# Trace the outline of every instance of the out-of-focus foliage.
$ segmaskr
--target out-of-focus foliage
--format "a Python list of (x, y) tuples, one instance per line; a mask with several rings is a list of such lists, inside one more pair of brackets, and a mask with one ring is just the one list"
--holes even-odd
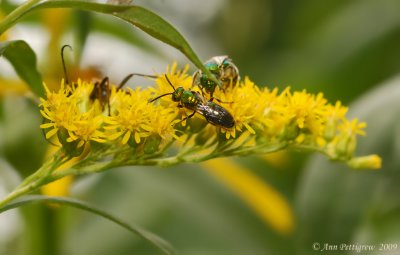
[[(253, 1), (231, 1), (226, 5), (218, 19), (226, 22), (218, 22), (215, 36), (219, 35), (227, 52), (232, 52), (234, 59), (238, 62), (242, 72), (258, 78), (267, 85), (291, 85), (297, 89), (306, 88), (316, 91), (324, 91), (328, 98), (335, 99), (340, 99), (347, 103), (370, 88), (398, 72), (400, 64), (398, 42), (400, 34), (400, 17), (397, 11), (400, 7), (400, 2), (395, 0), (337, 1), (316, 1), (312, 0), (292, 1), (273, 1), (255, 0)], [(241, 18), (232, 18), (239, 13)]]
[[(166, 170), (138, 167), (111, 170), (105, 174), (77, 180), (72, 188), (72, 195), (89, 201), (112, 212), (129, 222), (138, 222), (171, 242), (181, 254), (234, 254), (321, 254), (313, 250), (312, 243), (317, 242), (322, 244), (361, 243), (377, 245), (384, 243), (399, 244), (399, 153), (400, 147), (398, 102), (400, 86), (397, 76), (400, 69), (400, 20), (398, 0), (328, 1), (309, 0), (193, 1), (136, 1), (146, 6), (175, 25), (204, 61), (214, 55), (229, 54), (239, 68), (242, 76), (248, 75), (258, 84), (269, 86), (291, 86), (295, 89), (306, 89), (312, 92), (323, 92), (330, 101), (342, 100), (346, 105), (368, 93), (354, 104), (351, 114), (368, 123), (367, 137), (360, 139), (359, 154), (377, 153), (383, 157), (383, 168), (375, 172), (350, 171), (345, 165), (330, 163), (320, 157), (309, 159), (308, 154), (292, 152), (267, 158), (261, 157), (237, 158), (234, 163), (246, 168), (287, 198), (295, 216), (295, 231), (285, 236), (278, 233), (263, 221), (218, 179), (202, 170), (200, 166), (186, 165)], [(45, 254), (39, 243), (54, 243), (55, 247), (47, 248), (48, 254), (56, 248), (66, 254), (155, 254), (155, 249), (139, 239), (135, 240), (122, 229), (98, 218), (73, 210), (59, 208), (41, 209), (26, 207), (23, 215), (29, 215), (24, 227), (29, 230), (29, 236), (17, 238), (24, 231), (20, 225), (2, 230), (9, 241), (0, 248), (0, 254), (24, 254), (19, 251), (35, 251), (41, 255)], [(153, 68), (159, 71), (174, 58), (183, 64), (185, 59), (172, 50), (138, 32), (124, 33), (126, 24), (94, 13), (90, 19), (77, 18), (75, 11), (66, 15), (66, 27), (54, 41), (56, 50), (63, 44), (75, 42), (79, 30), (82, 46), (81, 67), (99, 66), (105, 74), (120, 80), (127, 73), (141, 71), (152, 73)], [(46, 143), (40, 136), (39, 125), (41, 121), (34, 105), (23, 99), (0, 94), (2, 98), (0, 110), (0, 156), (23, 175), (36, 169), (43, 157)], [(42, 11), (25, 18), (23, 26), (10, 32), (10, 36), (30, 42), (40, 61), (39, 69), (46, 80), (58, 80), (63, 76), (60, 69), (50, 74), (51, 65), (61, 66), (60, 61), (49, 65), (48, 59), (59, 59), (59, 51), (44, 50), (53, 34), (46, 34), (48, 24), (41, 19)], [(23, 36), (24, 27), (45, 31), (40, 44), (34, 44), (35, 35)], [(5, 14), (11, 10), (10, 2), (2, 0), (1, 9)], [(35, 234), (44, 238), (29, 241)], [(9, 75), (0, 71), (1, 79)], [(337, 254), (352, 254), (349, 250)], [(6, 173), (0, 168), (0, 176)], [(380, 254), (376, 249), (372, 254)]]

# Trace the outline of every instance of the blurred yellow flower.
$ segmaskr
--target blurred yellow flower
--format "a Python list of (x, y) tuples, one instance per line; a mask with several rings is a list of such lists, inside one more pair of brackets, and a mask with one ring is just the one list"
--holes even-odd
[(374, 154), (372, 155), (362, 157), (354, 158), (349, 161), (348, 160), (348, 165), (351, 167), (358, 169), (368, 168), (371, 169), (380, 169), (382, 166), (382, 159), (377, 155)]
[(227, 159), (222, 158), (208, 161), (203, 163), (207, 170), (218, 178), (238, 195), (249, 207), (255, 211), (262, 220), (276, 231), (282, 234), (290, 234), (294, 229), (295, 222), (292, 208), (291, 208), (289, 203), (279, 192), (256, 176), (252, 174), (249, 169), (245, 169)]

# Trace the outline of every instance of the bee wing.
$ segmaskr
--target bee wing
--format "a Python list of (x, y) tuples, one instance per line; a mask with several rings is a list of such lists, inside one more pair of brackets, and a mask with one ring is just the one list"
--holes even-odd
[(196, 109), (196, 113), (197, 112), (206, 118), (207, 121), (212, 124), (223, 128), (230, 128), (234, 126), (235, 122), (233, 117), (226, 109), (219, 105), (215, 103), (211, 102), (207, 102), (206, 104), (199, 104)]
[(218, 56), (215, 56), (210, 59), (211, 60), (215, 61), (218, 65), (219, 67), (223, 62), (224, 60), (229, 59), (230, 59), (228, 55), (222, 55)]

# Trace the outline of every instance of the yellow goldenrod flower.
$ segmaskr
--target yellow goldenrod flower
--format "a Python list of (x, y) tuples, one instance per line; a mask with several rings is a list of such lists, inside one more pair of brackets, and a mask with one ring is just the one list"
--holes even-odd
[(122, 137), (122, 144), (127, 144), (131, 138), (137, 145), (141, 142), (143, 138), (148, 137), (152, 128), (150, 125), (150, 113), (148, 110), (148, 104), (147, 99), (150, 95), (148, 91), (144, 91), (139, 88), (135, 90), (130, 89), (126, 92), (121, 90), (117, 92), (114, 87), (111, 92), (110, 104), (112, 104), (111, 112), (111, 116), (105, 119), (106, 124), (105, 128), (108, 132), (108, 139), (113, 140)]
[[(214, 105), (218, 104), (225, 111), (212, 111), (209, 95), (192, 86), (192, 77), (187, 74), (188, 66), (179, 72), (175, 62), (165, 73), (157, 76), (154, 87), (118, 90), (112, 85), (105, 91), (108, 102), (103, 102), (105, 98), (93, 98), (93, 89), (102, 89), (90, 82), (78, 80), (73, 86), (65, 86), (62, 81), (61, 89), (57, 92), (51, 92), (46, 88), (47, 99), (41, 99), (41, 112), (45, 120), (41, 127), (46, 130), (46, 138), (56, 137), (63, 146), (71, 147), (69, 151), (80, 148), (87, 143), (95, 142), (103, 144), (114, 153), (121, 149), (116, 144), (129, 144), (138, 155), (157, 155), (156, 152), (165, 151), (172, 142), (181, 139), (182, 152), (178, 152), (175, 159), (169, 159), (164, 162), (162, 157), (151, 163), (169, 164), (182, 161), (200, 161), (220, 156), (241, 155), (279, 151), (288, 147), (306, 148), (324, 153), (332, 159), (346, 161), (353, 160), (358, 135), (365, 135), (366, 124), (357, 120), (348, 120), (345, 115), (348, 109), (338, 102), (333, 105), (327, 102), (322, 93), (315, 95), (305, 91), (293, 92), (288, 87), (281, 92), (277, 89), (259, 88), (247, 76), (235, 86), (230, 86), (223, 90), (217, 87), (214, 94)], [(207, 122), (213, 119), (223, 118), (228, 112), (234, 120), (234, 126), (214, 125)], [(188, 107), (188, 102), (178, 101), (186, 99), (180, 96), (175, 103), (170, 95), (179, 87), (183, 87), (179, 91), (187, 91), (186, 98), (197, 105)], [(198, 110), (201, 107), (209, 107), (207, 112)], [(186, 120), (189, 115), (195, 117), (186, 124)], [(160, 98), (155, 102), (150, 102), (152, 98)], [(356, 166), (361, 164), (350, 164)]]
[(350, 121), (346, 120), (344, 120), (341, 126), (338, 127), (340, 131), (350, 136), (355, 135), (361, 135), (365, 136), (366, 134), (364, 130), (362, 129), (366, 128), (366, 123), (364, 122), (359, 122), (359, 120), (358, 119), (354, 119)]
[(221, 131), (226, 133), (226, 138), (229, 139), (230, 137), (235, 138), (236, 136), (236, 130), (240, 132), (244, 131), (246, 128), (250, 133), (255, 134), (255, 130), (251, 127), (251, 123), (256, 123), (255, 118), (257, 116), (265, 109), (265, 101), (260, 100), (260, 92), (258, 88), (255, 84), (246, 77), (244, 81), (240, 86), (230, 87), (225, 91), (217, 90), (214, 96), (223, 102), (222, 104), (232, 115), (235, 121), (235, 127), (231, 129), (224, 129)]
[[(181, 86), (185, 88), (186, 89), (190, 89), (192, 84), (192, 78), (187, 72), (189, 68), (189, 65), (186, 65), (183, 70), (177, 70), (177, 63), (173, 63), (171, 67), (172, 68), (167, 68), (167, 71), (165, 75), (167, 75), (169, 80), (175, 88)], [(156, 95), (160, 95), (168, 93), (173, 92), (173, 88), (171, 86), (165, 78), (164, 74), (160, 74), (156, 80), (156, 88), (151, 88), (152, 92)], [(164, 99), (170, 102), (171, 100), (172, 102), (171, 97), (164, 97)]]
[(170, 141), (174, 138), (175, 139), (180, 139), (176, 134), (177, 130), (174, 128), (173, 124), (179, 120), (176, 120), (177, 116), (177, 111), (175, 108), (171, 109), (172, 108), (166, 108), (159, 106), (154, 106), (150, 107), (151, 114), (150, 123), (149, 123), (152, 128), (151, 133), (160, 136), (163, 140)]
[[(45, 85), (46, 98), (41, 98), (40, 109), (43, 119), (42, 128), (47, 139), (54, 138), (61, 147), (47, 162), (6, 198), (0, 201), (3, 205), (15, 198), (66, 176), (104, 171), (114, 167), (133, 165), (150, 165), (169, 166), (184, 162), (200, 162), (219, 157), (239, 156), (277, 152), (288, 148), (305, 149), (322, 153), (333, 160), (346, 162), (349, 167), (379, 169), (382, 163), (380, 157), (376, 155), (354, 157), (358, 135), (365, 135), (366, 124), (355, 119), (349, 121), (345, 115), (348, 109), (337, 102), (333, 105), (327, 102), (321, 93), (315, 95), (305, 92), (291, 92), (289, 87), (280, 92), (278, 89), (259, 88), (246, 77), (235, 85), (224, 89), (216, 88), (213, 102), (208, 94), (192, 86), (192, 77), (187, 74), (187, 67), (182, 71), (176, 71), (176, 63), (168, 71), (167, 75), (157, 75), (155, 87), (117, 90), (113, 84), (105, 88), (91, 82), (79, 80), (66, 86), (62, 80), (60, 90), (52, 92)], [(293, 227), (291, 212), (284, 201), (258, 181), (240, 171), (230, 178), (225, 178), (231, 172), (217, 172), (224, 176), (226, 182), (270, 224), (283, 233), (290, 232)], [(260, 191), (276, 201), (282, 210), (274, 210), (263, 198), (257, 195)], [(56, 170), (66, 162), (74, 162), (70, 168)], [(193, 117), (185, 126), (183, 121), (189, 117)], [(161, 98), (156, 103), (153, 98)], [(191, 110), (188, 116), (185, 110)], [(247, 184), (242, 182), (245, 177)], [(246, 187), (250, 183), (251, 188)]]
[(62, 82), (60, 90), (57, 92), (50, 92), (48, 88), (45, 85), (47, 100), (41, 99), (41, 112), (47, 123), (42, 124), (40, 127), (46, 129), (50, 129), (46, 134), (47, 140), (56, 134), (60, 135), (62, 133), (68, 136), (59, 143), (70, 143), (76, 141), (77, 143), (76, 148), (81, 148), (87, 141), (94, 141), (102, 143), (106, 142), (104, 133), (102, 129), (103, 120), (103, 116), (98, 114), (99, 112), (99, 106), (96, 104), (89, 105), (89, 101), (90, 94), (94, 87), (93, 83), (88, 83), (78, 80), (77, 84), (73, 87), (65, 87), (64, 83)]
[(76, 103), (75, 97), (69, 97), (70, 90), (67, 88), (65, 88), (63, 82), (62, 82), (60, 90), (57, 92), (50, 92), (46, 85), (44, 85), (46, 91), (47, 101), (41, 98), (41, 102), (40, 106), (42, 107), (41, 113), (45, 119), (48, 123), (43, 124), (39, 127), (46, 129), (51, 129), (46, 134), (46, 138), (48, 139), (55, 135), (61, 129), (65, 129), (71, 131), (76, 131), (77, 127), (75, 125), (75, 117), (79, 114), (79, 110)]
[(103, 122), (103, 116), (101, 115), (93, 116), (94, 111), (92, 108), (90, 111), (82, 114), (80, 120), (77, 120), (75, 124), (76, 130), (68, 130), (69, 136), (66, 141), (71, 142), (78, 140), (79, 142), (77, 146), (78, 148), (82, 146), (89, 141), (95, 141), (101, 143), (106, 142), (104, 132), (100, 129)]

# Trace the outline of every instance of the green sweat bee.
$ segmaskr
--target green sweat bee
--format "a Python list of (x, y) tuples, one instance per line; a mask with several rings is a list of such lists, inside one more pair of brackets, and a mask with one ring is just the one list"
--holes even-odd
[(228, 56), (215, 56), (210, 59), (203, 64), (216, 78), (221, 84), (216, 83), (200, 70), (196, 71), (193, 76), (193, 81), (192, 86), (198, 86), (202, 92), (204, 97), (204, 91), (210, 95), (210, 101), (214, 100), (213, 99), (213, 94), (217, 86), (223, 90), (230, 86), (234, 86), (240, 80), (239, 71), (236, 66)]

